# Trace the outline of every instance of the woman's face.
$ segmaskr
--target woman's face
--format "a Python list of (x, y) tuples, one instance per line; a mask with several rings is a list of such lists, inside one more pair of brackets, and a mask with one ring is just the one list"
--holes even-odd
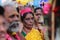
[(28, 13), (25, 17), (24, 20), (25, 25), (27, 25), (30, 29), (32, 27), (34, 23), (34, 19), (33, 15)]

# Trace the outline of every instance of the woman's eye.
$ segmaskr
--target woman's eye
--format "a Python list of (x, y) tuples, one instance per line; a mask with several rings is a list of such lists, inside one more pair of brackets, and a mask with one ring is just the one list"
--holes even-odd
[(26, 18), (26, 20), (30, 20), (30, 18)]

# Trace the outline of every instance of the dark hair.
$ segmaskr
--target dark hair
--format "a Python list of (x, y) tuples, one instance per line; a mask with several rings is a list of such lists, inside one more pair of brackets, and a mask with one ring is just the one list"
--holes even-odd
[(31, 12), (27, 12), (22, 15), (24, 16), (21, 16), (21, 20), (24, 21), (24, 17), (25, 18), (27, 14), (32, 14), (33, 16), (35, 15)]
[(4, 15), (4, 9), (1, 5), (0, 8), (0, 15)]
[(34, 9), (35, 14), (37, 12), (35, 11), (39, 9), (43, 12), (41, 7), (38, 7)]
[(17, 7), (16, 9), (19, 14), (19, 8)]

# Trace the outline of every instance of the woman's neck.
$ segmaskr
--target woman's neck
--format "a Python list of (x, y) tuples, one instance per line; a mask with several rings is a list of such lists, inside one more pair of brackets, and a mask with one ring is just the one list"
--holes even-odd
[(27, 35), (31, 30), (33, 28), (30, 28), (24, 27), (23, 30)]

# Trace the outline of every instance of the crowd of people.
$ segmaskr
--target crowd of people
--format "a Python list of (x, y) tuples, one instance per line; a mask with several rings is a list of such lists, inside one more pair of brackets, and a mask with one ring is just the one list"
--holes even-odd
[(42, 18), (44, 18), (43, 13), (43, 9), (39, 7), (35, 8), (32, 6), (23, 6), (21, 5), (17, 7), (14, 7), (14, 6), (10, 4), (7, 4), (3, 6), (0, 6), (0, 40), (50, 40), (49, 36), (48, 35), (48, 25), (47, 27), (44, 23), (44, 19)]

